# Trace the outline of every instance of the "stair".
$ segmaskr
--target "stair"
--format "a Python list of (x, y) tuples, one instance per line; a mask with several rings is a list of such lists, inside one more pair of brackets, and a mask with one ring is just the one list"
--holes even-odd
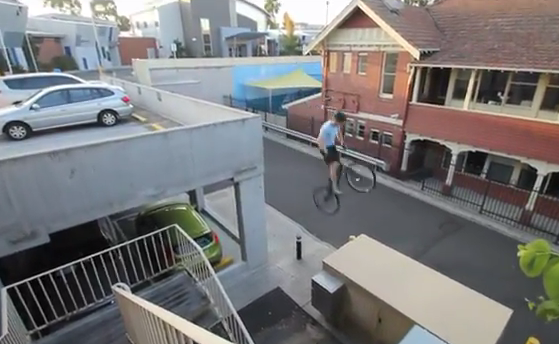
[[(135, 294), (149, 301), (207, 329), (212, 329), (219, 323), (220, 319), (213, 311), (209, 300), (202, 290), (197, 286), (192, 278), (185, 273), (181, 272), (170, 276), (140, 291), (136, 291)], [(36, 342), (42, 344), (73, 344), (77, 343), (84, 344), (129, 344), (120, 313), (115, 303), (111, 303), (80, 320), (70, 323), (61, 324), (57, 330)]]

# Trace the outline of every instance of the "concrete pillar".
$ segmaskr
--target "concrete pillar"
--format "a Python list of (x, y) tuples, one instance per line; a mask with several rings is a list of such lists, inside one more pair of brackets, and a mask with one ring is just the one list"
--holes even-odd
[(236, 182), (234, 186), (237, 217), (242, 259), (248, 264), (250, 268), (257, 267), (266, 263), (268, 258), (266, 219), (265, 213), (266, 209), (264, 194), (264, 184), (263, 175), (262, 174)]
[(413, 89), (412, 98), (412, 102), (417, 102), (418, 100), (420, 88), (421, 78), (423, 68), (419, 67), (416, 67), (415, 79)]
[(457, 152), (452, 151), (452, 155), (447, 174), (447, 177), (444, 185), (443, 186), (442, 193), (446, 195), (450, 195), (452, 186), (453, 178), (455, 171), (458, 154)]
[(197, 211), (202, 211), (205, 207), (205, 197), (203, 188), (198, 188), (196, 189), (188, 192), (190, 203), (195, 207)]
[(538, 173), (534, 186), (529, 196), (529, 198), (525, 206), (521, 215), (520, 222), (524, 224), (529, 225), (532, 217), (534, 208), (545, 176), (546, 175), (542, 173)]
[(402, 159), (401, 168), (401, 172), (403, 173), (407, 171), (409, 158), (411, 147), (411, 140), (407, 139), (405, 141), (405, 146)]

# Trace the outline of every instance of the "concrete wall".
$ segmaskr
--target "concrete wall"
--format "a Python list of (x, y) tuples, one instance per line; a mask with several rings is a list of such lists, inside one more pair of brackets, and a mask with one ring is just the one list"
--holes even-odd
[[(252, 173), (261, 176), (263, 169), (263, 154), (261, 120), (257, 115), (129, 83), (109, 80), (126, 88), (134, 103), (152, 111), (157, 110), (162, 115), (171, 117), (188, 126), (116, 139), (110, 139), (92, 144), (52, 150), (0, 160), (0, 256), (7, 255), (48, 241), (48, 234), (73, 226), (220, 181), (233, 178), (240, 174)], [(141, 95), (133, 92), (134, 88), (141, 91)]]
[[(269, 94), (265, 91), (245, 86), (248, 82), (266, 79), (286, 74), (298, 69), (302, 69), (310, 75), (321, 81), (321, 61), (320, 56), (288, 56), (284, 57), (221, 58), (195, 59), (167, 59), (137, 60), (133, 61), (133, 68), (138, 79), (141, 84), (152, 85), (165, 90), (222, 104), (223, 95), (231, 95), (238, 99), (251, 99), (265, 97)], [(283, 94), (280, 90), (273, 95)], [(285, 93), (294, 91), (290, 90)]]
[(24, 3), (8, 2), (0, 2), (0, 29), (4, 44), (8, 48), (17, 48), (22, 46), (27, 23), (28, 8)]

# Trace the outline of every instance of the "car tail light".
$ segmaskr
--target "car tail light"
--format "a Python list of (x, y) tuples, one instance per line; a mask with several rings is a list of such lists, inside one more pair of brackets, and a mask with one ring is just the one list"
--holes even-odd
[(219, 243), (219, 238), (216, 233), (213, 233), (214, 242), (217, 243)]
[(123, 102), (128, 103), (130, 102), (130, 98), (127, 96), (123, 96), (121, 99)]

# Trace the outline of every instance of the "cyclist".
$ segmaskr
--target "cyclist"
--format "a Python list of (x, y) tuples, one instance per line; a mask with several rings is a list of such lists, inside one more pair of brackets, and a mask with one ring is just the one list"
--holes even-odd
[(340, 163), (340, 155), (336, 148), (336, 140), (337, 138), (341, 145), (344, 145), (343, 137), (340, 128), (345, 125), (346, 119), (346, 115), (341, 112), (337, 112), (331, 120), (325, 122), (321, 127), (317, 140), (318, 146), (323, 156), (324, 161), (328, 166), (330, 179), (332, 183), (332, 189), (334, 193), (341, 194), (337, 183)]

